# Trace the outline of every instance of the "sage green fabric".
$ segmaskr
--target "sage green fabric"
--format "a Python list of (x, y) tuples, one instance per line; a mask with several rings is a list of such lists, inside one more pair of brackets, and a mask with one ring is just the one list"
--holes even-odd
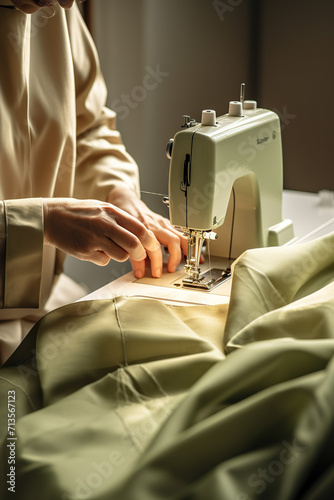
[(275, 338), (292, 338), (309, 339), (333, 337), (332, 309), (334, 305), (333, 299), (334, 259), (334, 235), (330, 234), (316, 240), (300, 245), (264, 249), (248, 250), (235, 262), (234, 267), (229, 316), (224, 334), (224, 344), (227, 351), (260, 340), (271, 340)]
[[(324, 500), (333, 498), (334, 486), (334, 234), (300, 246), (247, 251), (234, 265), (230, 305), (176, 307), (156, 300), (120, 297), (109, 300), (79, 302), (54, 311), (39, 322), (0, 372), (2, 450), (1, 498), (66, 500), (81, 499), (106, 500), (152, 500), (156, 499), (237, 500), (259, 499), (274, 500)], [(17, 397), (15, 495), (8, 491), (6, 472), (9, 453), (7, 427), (7, 390), (15, 390)]]

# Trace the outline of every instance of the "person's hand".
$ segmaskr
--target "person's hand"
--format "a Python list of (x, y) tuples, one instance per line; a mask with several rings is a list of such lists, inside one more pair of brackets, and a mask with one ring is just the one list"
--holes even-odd
[(62, 7), (66, 9), (71, 8), (75, 0), (10, 0), (16, 8), (26, 13), (30, 14), (35, 12), (41, 8), (45, 7), (49, 7), (57, 3)]
[(142, 261), (146, 258), (147, 252), (155, 252), (160, 246), (153, 233), (146, 228), (142, 223), (127, 213), (111, 204), (94, 200), (79, 200), (71, 198), (44, 198), (43, 202), (44, 222), (44, 242), (49, 245), (53, 245), (68, 254), (82, 260), (87, 260), (102, 266), (108, 264), (109, 260), (124, 261), (130, 256), (131, 262)]
[[(143, 223), (145, 227), (153, 233), (160, 244), (167, 248), (169, 253), (169, 259), (167, 265), (167, 272), (175, 272), (182, 259), (183, 255), (187, 255), (187, 238), (170, 224), (169, 220), (151, 211), (144, 202), (139, 199), (135, 192), (128, 188), (115, 188), (109, 193), (108, 202), (113, 204), (130, 214)], [(150, 261), (151, 273), (153, 277), (161, 277), (163, 264), (163, 260), (161, 246), (155, 250), (148, 250), (147, 254)], [(131, 264), (136, 278), (140, 278), (144, 276), (145, 272), (145, 260), (135, 261), (130, 258)]]

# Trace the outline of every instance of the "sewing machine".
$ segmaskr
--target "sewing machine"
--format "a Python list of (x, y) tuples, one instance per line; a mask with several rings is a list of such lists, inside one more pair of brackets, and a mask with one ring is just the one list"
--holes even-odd
[[(213, 111), (205, 110), (200, 124), (186, 116), (182, 128), (168, 144), (167, 149), (170, 162), (169, 197), (165, 200), (169, 205), (171, 222), (187, 234), (189, 245), (186, 266), (182, 263), (174, 274), (164, 271), (160, 279), (152, 278), (148, 268), (145, 278), (135, 279), (131, 271), (92, 293), (85, 298), (109, 298), (118, 294), (154, 298), (176, 304), (201, 304), (212, 305), (228, 303), (231, 289), (231, 281), (228, 277), (230, 264), (246, 249), (273, 245), (296, 244), (313, 239), (334, 230), (334, 202), (326, 203), (315, 193), (305, 193), (289, 191), (282, 192), (282, 151), (279, 119), (275, 113), (264, 109), (258, 109), (254, 101), (244, 101), (242, 88), (240, 101), (230, 103), (228, 114), (215, 118)], [(205, 262), (200, 264), (199, 258), (205, 241)], [(288, 219), (282, 218), (282, 197), (283, 201), (283, 213)], [(294, 229), (291, 221), (288, 217), (293, 217)]]
[[(201, 124), (184, 115), (183, 129), (167, 144), (167, 155), (170, 159), (169, 192), (170, 222), (188, 237), (188, 253), (185, 267), (186, 277), (174, 284), (178, 286), (199, 288), (210, 290), (230, 277), (230, 263), (248, 248), (282, 245), (293, 241), (294, 237), (293, 226), (291, 220), (282, 220), (282, 201), (283, 177), (281, 135), (279, 119), (274, 112), (264, 109), (258, 109), (256, 101), (244, 101), (244, 85), (242, 83), (240, 101), (230, 101), (228, 113), (217, 118), (214, 110), (203, 110)], [(218, 257), (225, 260), (226, 267), (222, 269), (211, 269), (202, 274), (199, 265), (202, 248), (206, 241), (206, 252), (212, 257)]]

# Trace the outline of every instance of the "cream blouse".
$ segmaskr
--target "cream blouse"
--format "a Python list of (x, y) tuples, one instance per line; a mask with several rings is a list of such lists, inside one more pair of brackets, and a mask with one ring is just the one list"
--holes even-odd
[(115, 129), (115, 113), (105, 107), (106, 89), (100, 70), (96, 50), (86, 27), (76, 6), (66, 11), (55, 4), (56, 16), (46, 19), (44, 8), (31, 15), (4, 6), (14, 6), (7, 0), (0, 0), (0, 131), (1, 135), (0, 164), (0, 240), (0, 319), (23, 317), (32, 312), (29, 308), (42, 308), (49, 295), (55, 276), (60, 270), (61, 256), (52, 248), (43, 246), (43, 226), (42, 197), (66, 197), (106, 199), (108, 192), (117, 185), (127, 185), (138, 192), (139, 186), (137, 166), (126, 151), (119, 134)]

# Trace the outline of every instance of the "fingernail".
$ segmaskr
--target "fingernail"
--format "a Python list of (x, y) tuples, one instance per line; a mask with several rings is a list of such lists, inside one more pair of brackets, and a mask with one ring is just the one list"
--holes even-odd
[(135, 277), (138, 279), (142, 278), (143, 276), (143, 275), (142, 271), (138, 270), (137, 269), (134, 273)]
[(161, 277), (161, 273), (162, 274), (160, 269), (156, 269), (153, 274), (155, 276), (153, 277), (159, 278)]

